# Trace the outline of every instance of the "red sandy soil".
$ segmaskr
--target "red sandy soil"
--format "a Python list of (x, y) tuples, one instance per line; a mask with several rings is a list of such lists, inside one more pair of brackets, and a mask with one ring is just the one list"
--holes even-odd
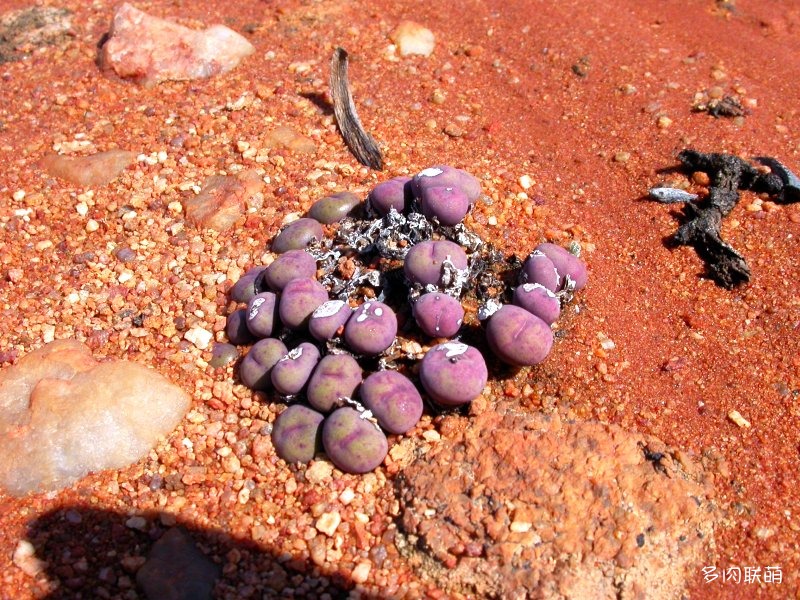
[[(226, 377), (195, 366), (204, 355), (190, 348), (180, 357), (180, 330), (136, 339), (107, 314), (63, 308), (60, 295), (119, 274), (81, 271), (65, 284), (59, 273), (71, 254), (150, 236), (181, 219), (166, 208), (182, 196), (176, 185), (185, 180), (200, 181), (237, 163), (264, 168), (270, 177), (263, 214), (250, 217), (244, 231), (217, 235), (188, 228), (183, 247), (167, 235), (146, 253), (147, 276), (175, 285), (241, 258), (239, 268), (256, 263), (287, 213), (302, 211), (329, 189), (367, 190), (376, 182), (442, 162), (461, 167), (480, 177), (493, 204), (479, 206), (467, 221), (473, 229), (508, 252), (525, 253), (541, 240), (582, 243), (591, 279), (577, 301), (581, 309), (545, 364), (493, 390), (519, 399), (528, 411), (546, 410), (550, 401), (576, 419), (595, 419), (659, 438), (670, 446), (724, 460), (715, 482), (716, 501), (726, 508), (705, 563), (687, 575), (687, 594), (694, 599), (795, 597), (798, 592), (800, 358), (799, 205), (778, 206), (747, 193), (725, 223), (722, 236), (745, 255), (753, 271), (751, 284), (725, 291), (703, 276), (704, 267), (693, 249), (664, 244), (678, 224), (676, 208), (640, 201), (653, 184), (686, 180), (682, 174), (663, 173), (681, 149), (773, 156), (799, 170), (800, 8), (792, 1), (716, 3), (711, 0), (616, 0), (541, 2), (532, 0), (348, 2), (164, 1), (137, 2), (140, 9), (196, 27), (221, 22), (246, 34), (258, 51), (231, 73), (208, 81), (169, 83), (147, 90), (101, 76), (94, 63), (97, 42), (107, 29), (114, 2), (62, 2), (75, 12), (75, 37), (62, 46), (37, 52), (27, 60), (0, 65), (2, 217), (28, 205), (35, 217), (22, 233), (0, 228), (2, 351), (24, 352), (43, 343), (43, 324), (55, 324), (55, 336), (87, 338), (99, 328), (97, 354), (135, 359), (154, 366), (195, 395), (195, 410), (223, 420), (255, 405), (238, 387), (213, 411), (207, 406)], [(0, 598), (31, 598), (39, 588), (10, 564), (10, 555), (32, 519), (68, 505), (123, 512), (160, 508), (156, 499), (137, 496), (138, 479), (171, 453), (173, 469), (214, 459), (213, 445), (187, 460), (181, 439), (192, 432), (189, 424), (145, 463), (116, 474), (98, 474), (59, 494), (0, 499)], [(86, 131), (99, 151), (118, 146), (148, 155), (165, 149), (168, 186), (159, 193), (152, 181), (160, 169), (141, 163), (95, 195), (89, 216), (102, 224), (98, 233), (88, 234), (74, 208), (77, 190), (44, 176), (34, 165), (58, 140), (69, 140)], [(380, 174), (359, 167), (336, 133), (325, 97), (329, 57), (337, 44), (349, 50), (353, 91), (364, 126), (383, 144), (387, 168)], [(231, 535), (248, 536), (253, 517), (224, 505), (225, 474), (209, 478), (185, 505), (180, 518), (195, 527), (224, 527)], [(256, 143), (276, 124), (288, 125), (317, 142), (316, 154), (283, 153), (283, 159), (258, 165), (241, 157), (236, 141)], [(218, 329), (230, 281), (166, 300), (162, 322), (182, 316)], [(387, 59), (388, 33), (406, 17), (427, 26), (437, 37), (432, 56)], [(703, 582), (701, 566), (781, 566), (784, 583), (745, 586)], [(716, 86), (742, 98), (750, 113), (736, 121), (691, 111), (695, 93)], [(274, 467), (259, 485), (295, 492), (286, 467)], [(118, 210), (138, 194), (140, 232), (120, 218)], [(260, 101), (241, 111), (210, 110), (245, 94)], [(392, 493), (380, 474), (375, 503), (391, 507)], [(170, 147), (170, 140), (193, 126), (197, 131), (188, 147)], [(5, 274), (13, 267), (25, 269), (24, 281), (12, 285)], [(389, 508), (371, 531), (379, 536), (392, 518)], [(519, 391), (542, 380), (547, 397)], [(752, 426), (739, 428), (727, 416), (736, 409)], [(346, 477), (344, 486), (359, 487), (359, 502), (369, 503), (357, 478)], [(308, 505), (283, 499), (285, 516)], [(271, 422), (275, 411), (251, 409), (250, 415)], [(415, 576), (395, 557), (395, 569), (411, 582)], [(373, 594), (389, 588), (386, 579), (371, 581)], [(600, 348), (600, 332), (615, 342), (612, 351)], [(520, 199), (522, 174), (535, 182)], [(1, 11), (28, 5), (24, 2), (4, 0)], [(435, 581), (414, 589), (436, 595)], [(307, 177), (317, 168), (327, 173), (311, 183)], [(135, 293), (125, 303), (142, 311)], [(26, 190), (26, 199), (11, 201), (16, 190)], [(689, 189), (704, 193), (701, 177)]]

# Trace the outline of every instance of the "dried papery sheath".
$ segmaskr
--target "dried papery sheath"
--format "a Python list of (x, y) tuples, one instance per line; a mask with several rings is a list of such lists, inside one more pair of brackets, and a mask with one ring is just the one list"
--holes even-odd
[(456, 298), (460, 298), (462, 290), (467, 284), (469, 273), (469, 269), (458, 269), (448, 255), (442, 264), (441, 286), (433, 286), (433, 289), (428, 291), (435, 291), (439, 290)]
[(499, 302), (493, 299), (490, 299), (478, 306), (477, 316), (480, 321), (484, 321), (490, 317), (501, 308), (503, 305)]
[[(405, 217), (393, 211), (384, 218), (383, 225), (379, 231), (379, 236), (376, 242), (376, 248), (383, 258), (392, 258), (403, 259), (413, 245), (431, 239), (433, 234), (433, 226), (422, 214), (413, 213)], [(391, 218), (390, 223), (386, 221)]]
[(415, 213), (405, 216), (392, 209), (386, 216), (372, 221), (362, 222), (344, 221), (337, 234), (337, 242), (346, 244), (362, 254), (377, 251), (382, 257), (390, 259), (403, 259), (408, 251), (414, 244), (430, 239), (433, 234), (433, 228), (423, 215)]
[(337, 47), (334, 51), (331, 63), (330, 88), (337, 124), (346, 143), (360, 163), (371, 168), (378, 170), (383, 169), (383, 161), (381, 153), (375, 140), (370, 134), (366, 132), (357, 114), (350, 90), (348, 75), (348, 54), (343, 48)]
[(338, 398), (337, 406), (347, 406), (356, 410), (358, 413), (360, 419), (368, 421), (379, 431), (381, 430), (376, 419), (371, 411), (358, 401), (352, 398), (345, 396)]
[(451, 228), (445, 228), (448, 238), (451, 239), (466, 249), (468, 253), (473, 253), (479, 250), (483, 244), (483, 242), (479, 236), (473, 232), (468, 231), (464, 225), (461, 223)]
[(564, 307), (572, 301), (576, 287), (575, 281), (568, 275), (565, 275), (564, 281), (562, 289), (555, 294), (558, 298), (561, 306)]

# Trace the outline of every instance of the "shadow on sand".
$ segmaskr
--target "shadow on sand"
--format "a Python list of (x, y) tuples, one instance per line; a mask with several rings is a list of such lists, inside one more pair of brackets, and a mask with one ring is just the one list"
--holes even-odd
[(183, 523), (172, 514), (155, 512), (138, 515), (134, 520), (124, 513), (78, 506), (66, 506), (44, 514), (29, 524), (26, 538), (34, 545), (36, 557), (45, 563), (43, 588), (37, 596), (51, 600), (112, 598), (162, 600), (202, 600), (206, 598), (327, 598), (331, 600), (373, 597), (354, 590), (355, 585), (344, 572), (323, 572), (309, 560), (276, 555), (274, 551), (248, 539), (238, 539), (219, 529), (203, 529)]

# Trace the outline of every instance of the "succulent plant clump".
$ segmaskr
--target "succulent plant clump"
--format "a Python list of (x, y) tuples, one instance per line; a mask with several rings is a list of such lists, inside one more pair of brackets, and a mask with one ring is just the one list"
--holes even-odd
[[(291, 463), (308, 461), (323, 451), (342, 472), (365, 473), (377, 467), (385, 459), (391, 437), (412, 432), (428, 405), (431, 411), (457, 410), (482, 394), (494, 359), (519, 367), (538, 364), (548, 356), (554, 341), (552, 328), (564, 304), (586, 284), (587, 269), (575, 252), (550, 243), (539, 244), (523, 262), (505, 257), (461, 223), (481, 195), (479, 179), (459, 169), (439, 164), (410, 177), (396, 177), (375, 186), (364, 202), (352, 192), (339, 192), (316, 201), (306, 216), (289, 224), (272, 239), (273, 262), (268, 266), (249, 269), (231, 289), (230, 298), (240, 305), (229, 314), (226, 330), (230, 343), (242, 346), (253, 344), (238, 365), (239, 380), (253, 390), (271, 391), (292, 403), (278, 416), (271, 435), (278, 456)], [(468, 296), (478, 304), (477, 318), (467, 318), (463, 300)], [(409, 355), (402, 341), (414, 340), (426, 352)], [(236, 356), (236, 349), (226, 344), (217, 365)]]

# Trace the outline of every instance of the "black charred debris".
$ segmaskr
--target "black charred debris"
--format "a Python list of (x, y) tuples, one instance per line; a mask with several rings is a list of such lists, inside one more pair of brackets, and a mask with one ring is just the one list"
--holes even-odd
[(754, 157), (756, 162), (770, 169), (767, 173), (737, 156), (719, 153), (704, 153), (686, 148), (677, 157), (686, 173), (703, 172), (709, 176), (710, 182), (708, 197), (695, 204), (690, 195), (671, 188), (653, 188), (649, 194), (651, 200), (663, 203), (683, 202), (685, 222), (679, 227), (673, 238), (678, 245), (692, 245), (706, 264), (711, 278), (720, 286), (729, 289), (748, 282), (752, 274), (743, 256), (721, 239), (720, 230), (723, 218), (731, 212), (740, 200), (739, 190), (767, 194), (778, 204), (787, 204), (800, 201), (800, 179), (777, 159), (769, 157)]

